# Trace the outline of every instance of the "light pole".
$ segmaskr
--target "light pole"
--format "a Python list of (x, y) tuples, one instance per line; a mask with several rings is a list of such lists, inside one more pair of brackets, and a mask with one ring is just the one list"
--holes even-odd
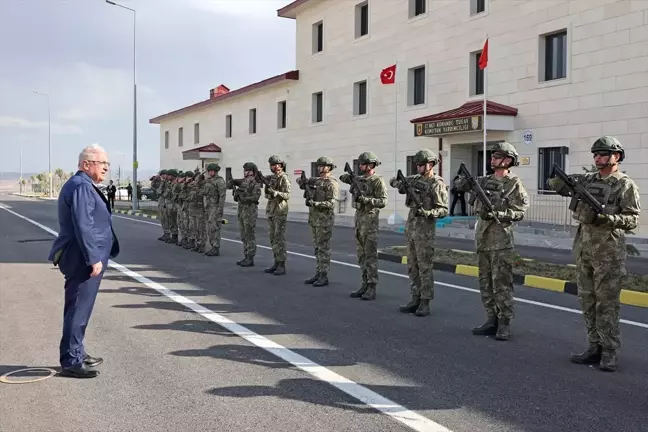
[(33, 93), (40, 95), (47, 96), (48, 110), (48, 165), (49, 185), (49, 189), (48, 196), (52, 199), (53, 193), (53, 180), (51, 160), (51, 114), (50, 97), (49, 93), (43, 93), (33, 90)]
[(109, 5), (117, 6), (130, 11), (133, 12), (133, 172), (132, 179), (135, 190), (132, 196), (132, 201), (133, 211), (138, 209), (137, 178), (137, 171), (138, 167), (137, 156), (137, 100), (136, 77), (136, 11), (133, 9), (110, 0), (105, 0)]
[(20, 192), (22, 195), (23, 191), (23, 148), (23, 144), (21, 141), (20, 146)]

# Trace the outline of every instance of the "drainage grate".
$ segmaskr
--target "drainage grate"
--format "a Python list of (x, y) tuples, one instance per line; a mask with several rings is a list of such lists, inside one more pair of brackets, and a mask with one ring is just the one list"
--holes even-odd
[(17, 242), (21, 243), (38, 242), (50, 242), (53, 240), (50, 238), (45, 238), (43, 239), (32, 239), (18, 240)]

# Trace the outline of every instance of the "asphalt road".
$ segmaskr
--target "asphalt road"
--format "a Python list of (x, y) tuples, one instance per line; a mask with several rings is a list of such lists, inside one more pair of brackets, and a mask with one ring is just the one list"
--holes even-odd
[[(645, 431), (648, 378), (648, 310), (622, 306), (622, 346), (619, 371), (611, 374), (567, 362), (568, 353), (585, 347), (583, 326), (574, 296), (516, 286), (516, 311), (512, 340), (505, 343), (471, 335), (470, 328), (484, 319), (475, 279), (440, 272), (431, 316), (423, 318), (400, 314), (396, 307), (408, 298), (408, 283), (403, 265), (382, 262), (377, 301), (367, 302), (347, 297), (360, 283), (353, 250), (342, 245), (353, 244), (347, 230), (335, 230), (332, 285), (320, 289), (302, 283), (313, 272), (311, 238), (290, 223), (288, 273), (283, 277), (263, 274), (262, 269), (271, 263), (271, 252), (259, 247), (256, 267), (245, 269), (234, 264), (242, 253), (234, 225), (225, 227), (221, 257), (207, 257), (156, 241), (161, 231), (155, 222), (115, 216), (114, 223), (123, 251), (116, 260), (128, 274), (112, 269), (106, 273), (86, 338), (91, 354), (106, 357), (99, 379), (83, 381), (56, 377), (37, 383), (1, 386), (0, 431), (166, 431), (191, 430), (254, 431), (406, 431), (412, 429), (377, 408), (411, 423), (415, 430), (464, 432), (485, 431)], [(52, 236), (33, 224), (0, 208), (0, 373), (24, 367), (57, 366), (62, 309), (62, 275), (46, 261)], [(51, 229), (58, 230), (54, 203), (2, 197), (0, 204)], [(267, 245), (266, 222), (258, 220), (258, 244)], [(340, 386), (366, 403), (340, 390)], [(376, 408), (366, 405), (372, 397)]]

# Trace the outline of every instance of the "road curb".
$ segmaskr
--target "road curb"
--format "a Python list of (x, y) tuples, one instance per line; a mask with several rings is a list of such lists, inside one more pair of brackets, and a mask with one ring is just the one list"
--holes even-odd
[[(513, 275), (514, 283), (528, 287), (542, 289), (556, 292), (560, 292), (573, 295), (577, 295), (577, 285), (575, 282), (532, 275)], [(439, 271), (448, 272), (471, 277), (478, 277), (478, 267), (459, 264), (451, 264), (434, 262), (433, 269)], [(648, 293), (626, 290), (622, 290), (620, 299), (622, 304), (645, 308), (648, 308)], [(378, 252), (378, 259), (382, 260), (407, 265), (407, 257), (383, 252)]]
[[(157, 215), (151, 215), (144, 213), (131, 210), (124, 210), (117, 209), (113, 210), (115, 213), (131, 215), (132, 216), (137, 216), (146, 218), (151, 219), (159, 219)], [(222, 224), (229, 224), (229, 223), (228, 219), (222, 219)]]

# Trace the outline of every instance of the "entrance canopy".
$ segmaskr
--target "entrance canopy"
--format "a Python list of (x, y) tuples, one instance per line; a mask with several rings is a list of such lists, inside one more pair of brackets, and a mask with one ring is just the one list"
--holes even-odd
[(217, 145), (213, 143), (204, 146), (191, 149), (182, 152), (183, 160), (199, 160), (203, 161), (207, 159), (214, 160), (220, 160), (221, 156), (221, 148)]
[[(457, 108), (443, 112), (427, 116), (417, 118), (410, 120), (414, 125), (414, 136), (429, 136), (434, 137), (462, 133), (466, 133), (483, 131), (484, 107), (483, 101), (468, 102)], [(517, 114), (519, 109), (487, 100), (486, 107), (486, 123), (487, 130), (514, 131), (514, 118)]]

